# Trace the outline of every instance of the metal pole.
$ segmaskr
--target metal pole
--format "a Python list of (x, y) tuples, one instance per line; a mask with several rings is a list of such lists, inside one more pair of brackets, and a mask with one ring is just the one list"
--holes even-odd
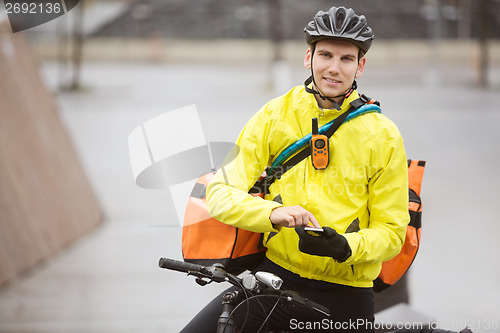
[(70, 86), (70, 90), (78, 90), (80, 87), (80, 75), (82, 59), (83, 45), (84, 40), (83, 33), (83, 24), (84, 8), (83, 10), (84, 1), (82, 0), (79, 5), (74, 11), (73, 39), (73, 55), (72, 59), (73, 67), (73, 72), (72, 81)]
[(268, 0), (269, 4), (269, 19), (271, 35), (271, 39), (273, 50), (273, 62), (276, 62), (282, 60), (283, 33), (281, 16), (282, 12), (281, 7), (281, 0)]
[(270, 38), (272, 50), (272, 58), (270, 74), (270, 82), (273, 89), (278, 93), (282, 93), (289, 89), (291, 82), (291, 75), (289, 67), (283, 57), (283, 45), (284, 37), (282, 19), (282, 0), (268, 0), (269, 8), (269, 16)]
[(436, 19), (434, 23), (433, 30), (433, 41), (436, 43), (436, 47), (440, 41), (442, 37), (443, 24), (442, 15), (442, 0), (434, 0), (434, 4), (436, 13)]
[(424, 77), (425, 81), (431, 86), (438, 86), (440, 79), (440, 66), (439, 68), (440, 56), (439, 49), (442, 36), (442, 0), (425, 0), (425, 13), (428, 24), (429, 52), (429, 64), (426, 71), (426, 75)]
[(489, 63), (489, 59), (488, 55), (489, 47), (488, 42), (490, 30), (490, 26), (489, 5), (489, 0), (479, 0), (479, 20), (480, 18), (479, 27), (479, 53), (480, 51), (479, 60), (479, 74), (478, 83), (480, 87), (486, 88), (488, 85), (488, 76), (487, 78)]
[(460, 2), (459, 13), (458, 36), (460, 40), (470, 39), (472, 34), (471, 33), (471, 0), (461, 0)]

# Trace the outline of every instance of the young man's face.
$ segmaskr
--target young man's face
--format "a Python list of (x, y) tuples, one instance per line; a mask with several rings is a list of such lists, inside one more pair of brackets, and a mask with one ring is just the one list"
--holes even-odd
[[(359, 48), (355, 45), (346, 41), (330, 39), (325, 39), (317, 42), (312, 59), (312, 64), (315, 87), (323, 96), (330, 97), (334, 97), (346, 93), (351, 87), (354, 80), (362, 75), (365, 63), (365, 58), (358, 59)], [(309, 49), (304, 60), (304, 64), (307, 69), (311, 69), (311, 50)], [(332, 104), (317, 97), (320, 106), (324, 108), (330, 108)], [(343, 97), (333, 99), (340, 103)]]

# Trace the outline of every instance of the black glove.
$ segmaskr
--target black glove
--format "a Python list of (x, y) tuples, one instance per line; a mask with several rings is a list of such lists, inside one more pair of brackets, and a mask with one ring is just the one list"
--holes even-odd
[(317, 236), (314, 236), (305, 231), (302, 226), (297, 226), (295, 230), (299, 236), (299, 250), (302, 252), (313, 255), (331, 257), (339, 262), (344, 262), (351, 256), (352, 252), (347, 240), (345, 237), (339, 234), (333, 229), (329, 227), (323, 227), (324, 231)]

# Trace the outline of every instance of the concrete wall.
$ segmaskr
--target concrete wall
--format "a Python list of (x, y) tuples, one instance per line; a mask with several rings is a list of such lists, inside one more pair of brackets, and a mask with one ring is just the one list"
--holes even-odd
[(102, 220), (103, 214), (60, 119), (53, 97), (45, 88), (38, 72), (38, 66), (21, 32), (14, 34), (6, 21), (0, 23), (0, 287), (16, 278), (21, 273), (54, 254), (59, 250), (98, 225)]

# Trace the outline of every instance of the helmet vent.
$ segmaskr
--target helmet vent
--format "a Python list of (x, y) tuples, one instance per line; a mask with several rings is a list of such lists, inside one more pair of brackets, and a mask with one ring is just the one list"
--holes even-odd
[(333, 29), (332, 28), (332, 24), (330, 16), (329, 17), (328, 13), (325, 13), (323, 17), (322, 16), (322, 20), (326, 29), (329, 30)]
[(345, 18), (345, 13), (341, 12), (340, 12), (337, 17), (336, 24), (336, 30), (339, 31), (342, 29), (342, 25), (344, 24)]
[(349, 32), (353, 30), (354, 30), (354, 29), (359, 22), (359, 19), (355, 18), (353, 18), (349, 24), (346, 30), (348, 31), (346, 32)]

